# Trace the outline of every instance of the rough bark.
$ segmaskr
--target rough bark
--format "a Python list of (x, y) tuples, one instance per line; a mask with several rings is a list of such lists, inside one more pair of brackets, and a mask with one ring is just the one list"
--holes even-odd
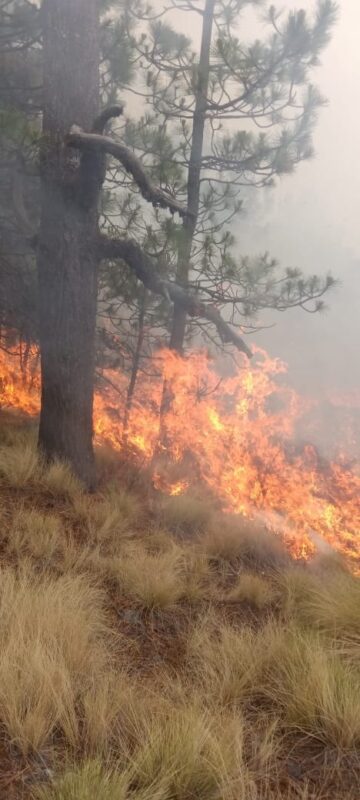
[[(192, 141), (188, 173), (187, 196), (187, 206), (189, 214), (183, 219), (183, 239), (178, 259), (176, 280), (184, 286), (188, 283), (193, 239), (196, 228), (200, 201), (201, 160), (203, 148), (209, 77), (210, 54), (215, 4), (215, 0), (206, 0), (203, 16), (202, 38), (198, 74), (198, 84), (196, 92), (195, 105), (193, 120)], [(186, 310), (177, 303), (174, 308), (173, 322), (170, 341), (170, 347), (181, 354), (183, 348), (186, 326)]]
[[(66, 135), (74, 123), (90, 131), (98, 114), (99, 90), (98, 0), (43, 0), (42, 9), (43, 32), (44, 96), (43, 140), (41, 170), (42, 186), (41, 221), (38, 242), (38, 260), (42, 389), (39, 446), (49, 460), (58, 457), (68, 461), (82, 480), (91, 488), (95, 478), (92, 439), (93, 389), (98, 257), (95, 244), (98, 228), (98, 207), (99, 179), (96, 171), (100, 164), (93, 159), (82, 165), (64, 145)], [(86, 174), (86, 186), (81, 181)]]

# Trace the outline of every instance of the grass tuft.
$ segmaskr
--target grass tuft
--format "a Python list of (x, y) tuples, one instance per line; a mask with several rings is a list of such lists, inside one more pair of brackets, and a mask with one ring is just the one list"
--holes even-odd
[(24, 752), (31, 748), (38, 751), (47, 743), (56, 730), (60, 730), (71, 746), (76, 743), (79, 733), (77, 710), (88, 690), (103, 674), (109, 659), (110, 634), (105, 623), (104, 598), (96, 587), (80, 576), (55, 578), (36, 575), (26, 564), (18, 574), (9, 568), (0, 572), (0, 646), (2, 655), (0, 665), (0, 720), (10, 739)]
[(32, 443), (24, 444), (18, 443), (14, 446), (0, 448), (0, 478), (7, 483), (10, 487), (19, 488), (27, 485), (40, 477), (40, 463), (39, 456), (35, 448)]
[(29, 555), (41, 560), (45, 563), (49, 563), (53, 557), (60, 548), (63, 542), (64, 532), (60, 518), (54, 514), (45, 514), (35, 509), (22, 508), (15, 513), (10, 529), (8, 547), (10, 552), (16, 553), (19, 557)]
[(205, 551), (211, 558), (231, 562), (240, 560), (252, 569), (268, 569), (288, 563), (289, 559), (280, 538), (276, 535), (250, 521), (237, 516), (231, 517), (215, 518), (212, 525), (201, 538), (201, 544)]
[(328, 573), (323, 573), (319, 576), (304, 569), (292, 569), (279, 573), (277, 580), (282, 598), (283, 606), (286, 618), (294, 618), (306, 625), (323, 631), (336, 639), (341, 639), (345, 637), (353, 637), (360, 640), (360, 583), (359, 579), (346, 572), (331, 569)]
[(185, 584), (183, 558), (176, 548), (168, 552), (151, 554), (137, 545), (136, 550), (130, 549), (114, 563), (114, 572), (124, 593), (131, 596), (139, 605), (145, 608), (159, 608), (164, 609), (174, 606), (185, 593)]
[(42, 787), (37, 791), (35, 796), (36, 800), (127, 800), (127, 783), (125, 777), (105, 768), (99, 760), (86, 761), (81, 765), (70, 768), (50, 786)]
[(202, 532), (208, 527), (213, 513), (213, 509), (209, 502), (190, 495), (185, 494), (173, 497), (169, 497), (163, 500), (161, 508), (161, 523), (176, 535), (186, 537), (192, 537)]
[(260, 611), (271, 605), (276, 600), (277, 594), (273, 585), (263, 577), (254, 573), (242, 573), (235, 584), (227, 595), (227, 599), (232, 602), (247, 603), (251, 606)]
[(44, 489), (55, 497), (68, 499), (81, 493), (83, 490), (82, 484), (74, 474), (67, 463), (56, 460), (45, 467), (42, 474), (41, 482)]

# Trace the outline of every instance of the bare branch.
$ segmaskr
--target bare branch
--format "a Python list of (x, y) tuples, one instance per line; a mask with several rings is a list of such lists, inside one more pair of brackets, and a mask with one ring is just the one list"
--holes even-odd
[(124, 168), (131, 174), (143, 197), (154, 205), (154, 207), (168, 208), (173, 213), (178, 213), (182, 217), (189, 216), (189, 211), (175, 199), (165, 192), (159, 187), (154, 185), (146, 173), (141, 163), (137, 158), (132, 151), (120, 143), (115, 141), (109, 137), (96, 133), (85, 133), (78, 126), (73, 126), (66, 140), (67, 145), (85, 151), (91, 151), (111, 155), (116, 159), (121, 162)]
[(156, 271), (152, 259), (132, 240), (111, 239), (102, 235), (99, 242), (99, 256), (104, 259), (122, 259), (135, 274), (140, 281), (153, 293), (161, 296), (184, 309), (191, 317), (201, 317), (211, 322), (216, 328), (223, 343), (232, 343), (240, 351), (245, 353), (248, 358), (252, 358), (252, 352), (236, 331), (222, 318), (220, 313), (214, 305), (206, 303), (196, 295), (191, 295), (178, 283), (161, 278)]

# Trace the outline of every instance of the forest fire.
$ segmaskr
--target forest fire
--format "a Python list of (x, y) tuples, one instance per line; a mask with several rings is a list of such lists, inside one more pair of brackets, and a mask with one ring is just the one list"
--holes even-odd
[[(127, 377), (118, 371), (107, 369), (99, 376), (95, 398), (95, 438), (97, 443), (108, 443), (117, 450), (124, 450), (142, 465), (152, 465), (154, 486), (162, 491), (175, 495), (186, 491), (197, 479), (217, 497), (224, 510), (260, 519), (283, 535), (295, 556), (307, 557), (315, 550), (314, 541), (323, 541), (353, 560), (355, 566), (360, 562), (360, 473), (355, 463), (350, 464), (343, 455), (332, 461), (321, 457), (313, 444), (299, 444), (299, 424), (311, 405), (285, 384), (286, 366), (279, 361), (270, 359), (263, 351), (257, 351), (254, 363), (234, 367), (230, 376), (221, 379), (213, 362), (203, 353), (194, 353), (183, 359), (163, 349), (154, 360), (157, 376), (140, 375), (125, 435), (123, 422)], [(40, 384), (37, 353), (30, 350), (22, 360), (22, 370), (13, 354), (0, 351), (0, 408), (13, 408), (34, 416), (38, 413)], [(172, 401), (163, 418), (159, 438), (159, 422), (164, 378), (172, 388)]]

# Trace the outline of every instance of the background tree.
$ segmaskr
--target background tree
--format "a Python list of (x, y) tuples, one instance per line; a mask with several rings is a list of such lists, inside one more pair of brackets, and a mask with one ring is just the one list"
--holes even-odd
[[(165, 10), (156, 4), (153, 8), (138, 0), (127, 4), (123, 22), (128, 28), (137, 75), (136, 83), (125, 88), (150, 109), (135, 123), (126, 121), (119, 133), (157, 179), (192, 211), (181, 223), (144, 216), (135, 200), (132, 187), (125, 203), (121, 193), (122, 225), (126, 219), (139, 238), (159, 255), (181, 284), (207, 293), (212, 302), (227, 310), (228, 319), (254, 324), (254, 315), (263, 308), (283, 309), (297, 305), (316, 311), (322, 307), (321, 298), (333, 282), (327, 277), (305, 279), (299, 270), (286, 270), (280, 274), (277, 263), (267, 256), (250, 260), (235, 253), (235, 241), (230, 224), (241, 211), (243, 197), (250, 189), (272, 185), (275, 177), (291, 172), (301, 161), (312, 156), (311, 135), (322, 98), (310, 82), (311, 74), (326, 43), (336, 14), (336, 8), (330, 0), (318, 2), (311, 18), (302, 10), (281, 15), (273, 8), (261, 19), (268, 25), (261, 41), (243, 42), (236, 37), (244, 8), (262, 6), (258, 0), (173, 0)], [(195, 29), (200, 19), (200, 52), (194, 52), (194, 43), (168, 25), (163, 18), (177, 10), (187, 16), (186, 30)], [(175, 306), (170, 338), (170, 345), (181, 352), (183, 348), (187, 317), (182, 308)], [(187, 324), (189, 340), (194, 332), (194, 324)], [(209, 325), (201, 323), (201, 330), (209, 335)], [(124, 190), (124, 176), (118, 173), (119, 183)]]
[(25, 1), (9, 2), (2, 0), (0, 8), (0, 170), (2, 189), (0, 197), (0, 324), (6, 341), (10, 331), (15, 332), (26, 345), (36, 337), (36, 279), (34, 255), (30, 241), (36, 216), (36, 201), (37, 185), (35, 161), (36, 157), (36, 143), (40, 129), (41, 51), (39, 40), (38, 10), (34, 4)]

